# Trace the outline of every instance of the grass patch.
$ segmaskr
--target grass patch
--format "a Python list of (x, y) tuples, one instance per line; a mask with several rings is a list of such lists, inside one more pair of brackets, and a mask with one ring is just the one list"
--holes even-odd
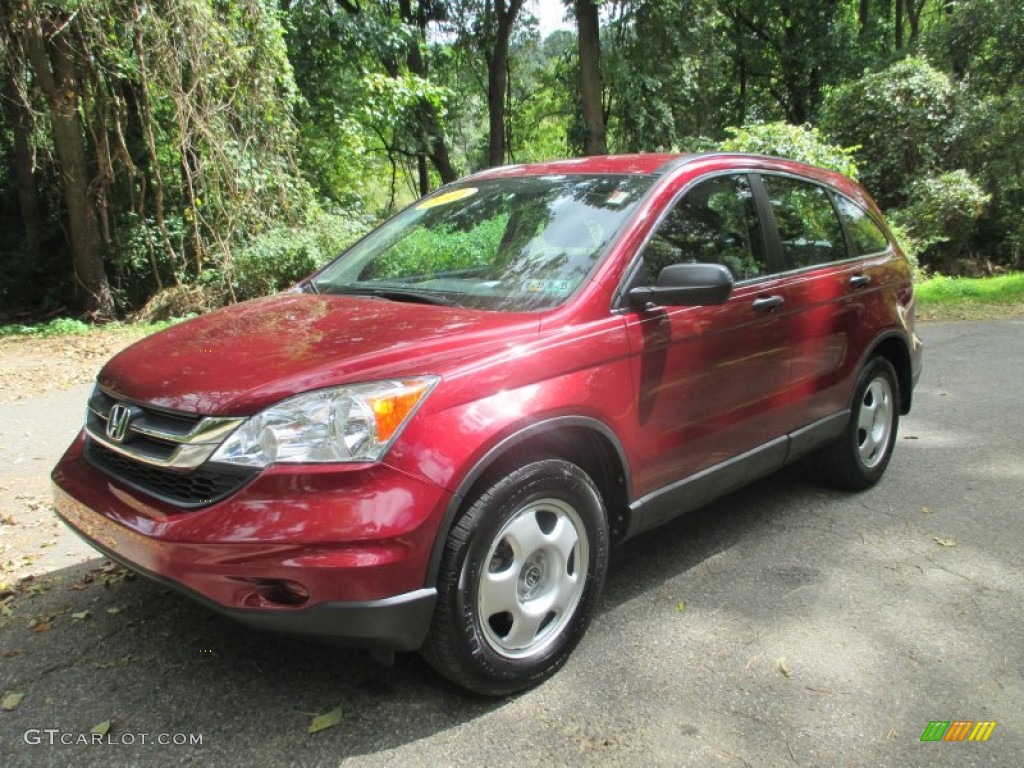
[(924, 320), (955, 319), (980, 319), (1024, 314), (1024, 273), (1013, 273), (989, 278), (954, 278), (936, 276), (915, 285), (917, 316)]
[(71, 318), (58, 318), (48, 322), (32, 325), (0, 325), (0, 338), (49, 338), (59, 336), (78, 335), (100, 333), (121, 333), (135, 335), (147, 335), (166, 328), (187, 318), (177, 318), (169, 320), (146, 323), (132, 323), (116, 322), (100, 325), (93, 325)]

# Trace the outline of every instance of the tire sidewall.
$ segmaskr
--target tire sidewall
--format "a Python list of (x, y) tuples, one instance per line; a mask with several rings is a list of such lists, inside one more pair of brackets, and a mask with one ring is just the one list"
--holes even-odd
[[(898, 378), (892, 364), (883, 357), (875, 357), (864, 368), (859, 378), (854, 397), (848, 431), (844, 441), (850, 453), (850, 464), (863, 479), (864, 483), (870, 485), (876, 483), (886, 471), (894, 450), (899, 423), (900, 395)], [(891, 415), (888, 438), (883, 457), (872, 468), (865, 465), (860, 454), (858, 436), (859, 413), (867, 390), (873, 382), (883, 377), (889, 386), (892, 398)]]
[[(459, 575), (458, 587), (447, 596), (452, 604), (451, 616), (460, 623), (457, 634), (463, 652), (488, 689), (511, 692), (535, 685), (559, 669), (582, 637), (588, 625), (601, 591), (608, 562), (608, 531), (601, 497), (587, 475), (575, 465), (561, 460), (548, 459), (525, 466), (518, 472), (498, 482), (468, 510), (466, 522), (472, 531), (469, 539), (454, 552)], [(554, 640), (536, 655), (524, 658), (509, 658), (492, 648), (484, 633), (477, 598), (481, 574), (488, 565), (486, 559), (496, 537), (510, 519), (526, 505), (543, 498), (557, 498), (571, 505), (579, 517), (590, 545), (584, 588), (572, 617)]]

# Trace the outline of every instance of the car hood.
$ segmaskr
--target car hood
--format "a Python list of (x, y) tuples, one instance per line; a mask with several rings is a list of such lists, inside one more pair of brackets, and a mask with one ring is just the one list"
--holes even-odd
[(486, 350), (502, 349), (536, 335), (539, 326), (538, 315), (499, 313), (429, 305), (393, 302), (374, 298), (296, 294), (281, 294), (225, 308), (180, 324), (139, 341), (113, 358), (100, 372), (99, 383), (110, 395), (168, 409), (202, 414), (249, 415), (291, 394), (339, 384), (418, 374), (441, 374), (465, 359)]

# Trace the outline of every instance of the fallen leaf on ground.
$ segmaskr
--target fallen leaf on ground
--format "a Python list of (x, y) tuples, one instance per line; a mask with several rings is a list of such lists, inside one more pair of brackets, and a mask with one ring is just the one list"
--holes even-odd
[(921, 508), (921, 512), (925, 514), (928, 514), (932, 512), (932, 508), (926, 506)]
[(87, 619), (90, 615), (89, 609), (84, 611), (75, 613), (72, 613), (72, 618), (75, 620), (82, 620)]
[(108, 734), (106, 733), (110, 730), (111, 722), (112, 721), (108, 720), (100, 723), (94, 726), (90, 729), (90, 733), (102, 736)]
[(311, 734), (336, 726), (342, 719), (342, 709), (339, 707), (330, 712), (314, 717), (307, 731)]
[(0, 708), (4, 711), (12, 711), (17, 708), (24, 697), (25, 693), (15, 692), (7, 692), (0, 704)]
[(111, 606), (106, 609), (107, 613), (111, 615), (115, 615), (121, 612), (122, 609), (118, 606)]
[(686, 602), (684, 601), (679, 601), (676, 606), (676, 610), (681, 613), (685, 611), (686, 607)]
[(781, 657), (776, 660), (776, 667), (780, 673), (784, 675), (787, 678), (791, 677), (792, 671), (787, 667), (785, 657)]
[(955, 540), (946, 538), (933, 537), (935, 541), (939, 546), (946, 547), (952, 547), (956, 546)]

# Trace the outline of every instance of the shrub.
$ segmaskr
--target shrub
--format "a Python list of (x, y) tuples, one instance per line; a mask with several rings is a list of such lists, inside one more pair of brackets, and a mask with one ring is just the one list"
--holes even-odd
[(991, 198), (980, 187), (967, 172), (961, 169), (916, 180), (908, 186), (908, 203), (890, 214), (891, 220), (908, 231), (917, 242), (925, 261), (930, 262), (940, 255), (956, 258), (966, 254), (978, 222)]
[(842, 145), (855, 146), (858, 165), (863, 169), (862, 181), (879, 203), (885, 207), (903, 204), (908, 180), (935, 173), (947, 159), (954, 137), (955, 88), (949, 77), (932, 66), (926, 59), (913, 57), (898, 62), (880, 72), (866, 74), (858, 80), (832, 89), (827, 93), (822, 110), (822, 126), (827, 136)]
[(286, 288), (321, 267), (368, 229), (370, 222), (367, 217), (349, 214), (333, 214), (318, 212), (302, 227), (276, 227), (235, 252), (231, 264), (229, 281), (236, 299), (241, 300), (269, 294)]
[(718, 150), (730, 152), (747, 152), (788, 158), (837, 171), (855, 179), (858, 175), (858, 169), (853, 157), (856, 147), (841, 147), (827, 142), (817, 129), (809, 126), (796, 126), (780, 122), (726, 128), (731, 137), (719, 143)]

